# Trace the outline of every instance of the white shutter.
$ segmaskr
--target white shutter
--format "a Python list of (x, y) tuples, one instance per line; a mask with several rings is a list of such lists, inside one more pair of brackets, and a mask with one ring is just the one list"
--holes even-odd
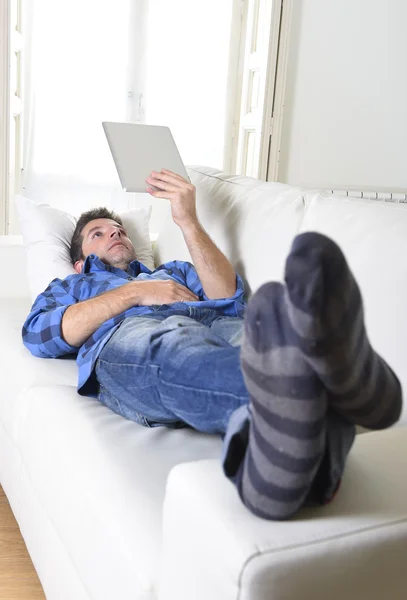
[(280, 5), (282, 0), (247, 0), (245, 8), (246, 15), (242, 80), (240, 110), (238, 121), (238, 136), (236, 166), (237, 173), (257, 178), (266, 178), (267, 158), (263, 161), (264, 147), (267, 155), (271, 124), (269, 117), (265, 112), (265, 107), (268, 103), (268, 96), (273, 95), (274, 81), (270, 81), (269, 74), (270, 51), (272, 46), (271, 32), (273, 31), (272, 24), (276, 17), (276, 12), (272, 5)]
[(0, 234), (5, 234), (7, 230), (9, 193), (10, 157), (9, 149), (10, 145), (10, 70), (9, 66), (10, 62), (10, 0), (5, 0), (0, 3), (0, 88), (1, 92), (0, 97)]
[(17, 224), (15, 220), (15, 215), (13, 201), (14, 195), (20, 192), (21, 188), (21, 169), (22, 165), (21, 156), (21, 152), (22, 148), (21, 143), (22, 137), (21, 133), (22, 125), (21, 76), (22, 63), (21, 58), (21, 51), (23, 47), (23, 39), (21, 33), (21, 0), (11, 0), (10, 37), (10, 96), (11, 100), (10, 105), (10, 154), (9, 163), (10, 167), (9, 180), (8, 230), (9, 234), (18, 233)]
[(0, 88), (3, 92), (0, 96), (0, 234), (13, 233), (15, 228), (12, 217), (14, 212), (11, 208), (11, 200), (19, 189), (20, 175), (20, 144), (21, 114), (22, 110), (20, 97), (21, 67), (20, 53), (22, 46), (22, 37), (19, 31), (21, 19), (21, 0), (3, 0), (0, 4)]

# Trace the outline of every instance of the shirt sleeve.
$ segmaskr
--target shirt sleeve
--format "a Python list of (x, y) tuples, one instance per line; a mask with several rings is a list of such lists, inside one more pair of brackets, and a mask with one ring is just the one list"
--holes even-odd
[(77, 299), (71, 294), (70, 294), (65, 282), (59, 279), (54, 279), (45, 291), (37, 297), (25, 322), (22, 329), (22, 333), (23, 343), (34, 356), (45, 358), (54, 358), (73, 353), (77, 354), (78, 348), (70, 345), (63, 339), (62, 334), (61, 325), (63, 316), (66, 310), (69, 306), (77, 303)]
[[(185, 261), (174, 261), (165, 265), (167, 269), (178, 282), (185, 286), (199, 297), (200, 300), (212, 300), (205, 294), (197, 272), (193, 264)], [(227, 299), (234, 302), (243, 309), (246, 305), (244, 282), (240, 276), (236, 273), (236, 290), (235, 294)], [(237, 313), (241, 312), (236, 307)]]

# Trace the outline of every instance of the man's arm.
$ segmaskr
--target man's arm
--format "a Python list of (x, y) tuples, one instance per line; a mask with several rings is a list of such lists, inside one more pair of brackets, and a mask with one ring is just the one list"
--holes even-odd
[(195, 187), (180, 176), (163, 169), (160, 173), (155, 172), (147, 179), (148, 183), (153, 185), (163, 191), (154, 191), (150, 188), (146, 188), (148, 192), (155, 197), (169, 199), (171, 203), (171, 208), (173, 220), (181, 229), (206, 296), (211, 299), (227, 298), (233, 296), (236, 291), (236, 274), (232, 265), (210, 238), (199, 222), (196, 213)]
[(198, 221), (190, 226), (181, 227), (186, 242), (206, 296), (211, 299), (228, 298), (234, 295), (236, 291), (236, 275), (232, 265), (211, 239)]
[(134, 284), (129, 283), (124, 285), (117, 289), (106, 292), (95, 297), (75, 304), (68, 307), (63, 316), (61, 326), (61, 331), (63, 339), (70, 345), (76, 347), (80, 347), (104, 322), (125, 311), (135, 304)]
[(168, 304), (181, 301), (192, 302), (197, 301), (198, 297), (184, 286), (172, 280), (158, 281), (134, 281), (90, 299), (78, 302), (73, 296), (66, 291), (60, 280), (54, 280), (44, 293), (39, 296), (24, 324), (22, 333), (25, 346), (29, 349), (32, 354), (39, 357), (54, 358), (71, 353), (76, 353), (78, 349), (104, 322), (136, 305), (153, 305)]
[(126, 311), (134, 306), (141, 305), (148, 306), (174, 303), (182, 301), (191, 302), (197, 301), (198, 297), (187, 288), (172, 280), (164, 281), (147, 281), (127, 283), (119, 288), (99, 295), (94, 298), (69, 306), (63, 316), (61, 329), (64, 340), (72, 346), (80, 347), (104, 322)]

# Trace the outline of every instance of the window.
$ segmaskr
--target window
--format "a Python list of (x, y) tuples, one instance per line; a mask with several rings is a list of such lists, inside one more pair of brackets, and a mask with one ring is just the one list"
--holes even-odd
[(227, 168), (232, 172), (264, 180), (273, 179), (274, 165), (278, 158), (279, 134), (281, 126), (285, 68), (289, 18), (292, 0), (240, 0), (241, 18), (241, 31), (239, 55), (237, 61), (236, 87), (237, 91), (232, 130), (233, 143), (229, 157)]
[(261, 176), (260, 160), (264, 106), (267, 94), (265, 83), (267, 72), (270, 37), (269, 33), (271, 24), (273, 0), (247, 0), (241, 3), (242, 19), (242, 31), (239, 61), (238, 87), (239, 95), (235, 108), (235, 130), (234, 134), (235, 146), (232, 150), (232, 170), (237, 173), (256, 178)]
[[(278, 138), (275, 134), (279, 120), (275, 118), (275, 106), (280, 102), (276, 82), (283, 6), (290, 5), (292, 0), (223, 0), (221, 10), (217, 0), (195, 6), (188, 0), (123, 0), (118, 4), (112, 0), (101, 5), (97, 0), (62, 0), (57, 4), (52, 0), (5, 0), (0, 3), (0, 84), (4, 92), (0, 99), (0, 233), (18, 233), (12, 199), (21, 190), (30, 197), (63, 209), (67, 204), (75, 214), (97, 203), (131, 206), (134, 199), (122, 192), (101, 128), (101, 120), (125, 120), (170, 125), (185, 163), (205, 165), (266, 180), (278, 155)], [(153, 203), (152, 224), (157, 214), (157, 230), (163, 203)], [(180, 13), (193, 27), (188, 29), (178, 17)], [(136, 201), (152, 202), (150, 196)], [(93, 18), (98, 13), (97, 29)], [(75, 32), (75, 44), (70, 43)]]
[(236, 0), (207, 0), (204, 4), (187, 0), (103, 0), (22, 0), (24, 34), (27, 50), (24, 55), (23, 102), (24, 132), (22, 145), (24, 154), (23, 193), (34, 200), (45, 202), (63, 210), (67, 205), (74, 215), (96, 205), (114, 206), (119, 211), (144, 202), (153, 205), (151, 229), (158, 232), (166, 215), (166, 204), (145, 195), (133, 195), (122, 191), (101, 124), (103, 120), (144, 122), (154, 125), (166, 125), (170, 127), (184, 162), (188, 165), (207, 165), (222, 169), (224, 148), (229, 139), (225, 135), (227, 83), (229, 62), (232, 12)]

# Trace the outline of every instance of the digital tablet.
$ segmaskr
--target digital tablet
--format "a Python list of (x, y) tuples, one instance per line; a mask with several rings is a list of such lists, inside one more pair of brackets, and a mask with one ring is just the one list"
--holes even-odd
[(102, 122), (123, 190), (129, 192), (146, 192), (147, 187), (146, 178), (151, 175), (151, 171), (160, 171), (164, 168), (172, 171), (189, 181), (188, 175), (177, 148), (169, 127), (115, 122)]

